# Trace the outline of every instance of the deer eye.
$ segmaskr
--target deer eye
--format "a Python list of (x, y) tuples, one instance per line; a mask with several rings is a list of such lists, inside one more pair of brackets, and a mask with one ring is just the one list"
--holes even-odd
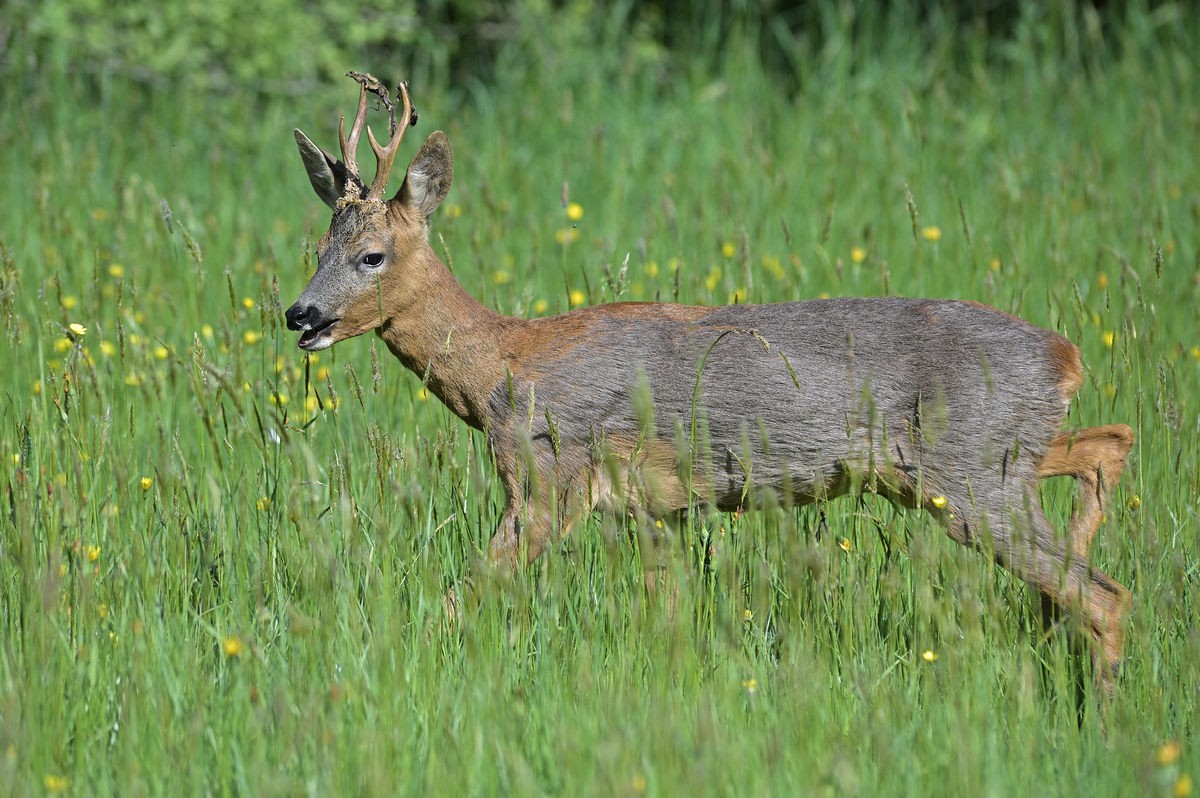
[(382, 265), (384, 261), (384, 255), (381, 253), (368, 253), (362, 257), (361, 263), (365, 266), (373, 268), (376, 268)]

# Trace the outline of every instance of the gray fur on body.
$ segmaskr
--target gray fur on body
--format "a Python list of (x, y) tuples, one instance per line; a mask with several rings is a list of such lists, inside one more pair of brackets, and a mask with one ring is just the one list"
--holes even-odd
[(783, 500), (802, 501), (841, 491), (857, 480), (879, 481), (878, 488), (909, 503), (937, 494), (1006, 500), (978, 502), (985, 507), (1013, 505), (1012, 487), (1035, 482), (1036, 464), (1057, 432), (1066, 407), (1048, 349), (1058, 335), (975, 303), (894, 298), (848, 298), (715, 308), (692, 321), (598, 313), (577, 334), (584, 340), (563, 339), (557, 353), (540, 352), (539, 363), (510, 363), (512, 379), (493, 393), (490, 409), (494, 452), (517, 452), (514, 439), (527, 436), (538, 462), (569, 478), (588, 468), (582, 458), (602, 459), (606, 440), (670, 441), (681, 453), (675, 467), (683, 471), (690, 450), (703, 502), (731, 510), (764, 488)]

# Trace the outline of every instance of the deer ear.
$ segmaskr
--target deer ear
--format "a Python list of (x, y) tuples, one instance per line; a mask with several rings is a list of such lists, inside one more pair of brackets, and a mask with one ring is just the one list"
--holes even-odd
[(424, 218), (428, 218), (444, 200), (451, 186), (453, 175), (453, 160), (451, 147), (448, 139), (442, 131), (435, 131), (428, 136), (409, 165), (404, 182), (394, 200), (420, 212)]
[(299, 129), (294, 129), (294, 135), (310, 182), (318, 197), (333, 209), (337, 201), (344, 194), (347, 173), (343, 164), (318, 147)]

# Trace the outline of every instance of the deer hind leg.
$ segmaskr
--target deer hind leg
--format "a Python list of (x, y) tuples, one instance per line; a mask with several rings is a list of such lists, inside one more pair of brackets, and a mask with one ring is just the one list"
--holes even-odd
[[(1057, 535), (1037, 504), (1034, 478), (1015, 505), (1010, 501), (993, 501), (982, 513), (972, 512), (966, 497), (950, 497), (945, 503), (926, 498), (925, 504), (945, 523), (952, 538), (967, 545), (982, 547), (989, 543), (998, 563), (1040, 592), (1044, 605), (1073, 615), (1088, 632), (1092, 643), (1092, 658), (1097, 686), (1107, 695), (1111, 694), (1123, 654), (1125, 620), (1130, 606), (1130, 594), (1126, 588), (1107, 574), (1089, 565), (1086, 559)], [(992, 495), (999, 496), (1012, 492), (1001, 490)]]
[(1074, 551), (1081, 557), (1086, 559), (1091, 543), (1104, 516), (1109, 493), (1118, 482), (1134, 440), (1133, 430), (1123, 423), (1064, 432), (1055, 438), (1038, 468), (1038, 477), (1071, 476), (1077, 480), (1078, 490), (1069, 525), (1069, 534)]

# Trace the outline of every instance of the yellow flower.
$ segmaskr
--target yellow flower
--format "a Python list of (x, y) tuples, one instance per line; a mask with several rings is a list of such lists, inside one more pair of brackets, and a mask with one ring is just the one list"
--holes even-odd
[(584, 208), (579, 203), (571, 202), (565, 208), (566, 215), (569, 220), (573, 222), (578, 222), (584, 217)]
[(492, 272), (492, 281), (497, 285), (502, 285), (507, 283), (510, 281), (511, 277), (510, 273), (502, 269), (498, 269)]
[(266, 510), (270, 507), (271, 502), (270, 498), (264, 496), (256, 500), (256, 509), (261, 512)]
[(253, 345), (262, 340), (262, 336), (259, 332), (252, 330), (248, 330), (243, 333), (243, 340), (246, 345)]
[(849, 553), (851, 551), (852, 545), (848, 538), (843, 538), (838, 543), (839, 547), (845, 552)]
[(123, 266), (117, 263), (109, 264), (108, 271), (109, 275), (115, 278), (119, 278), (123, 276), (124, 272)]
[(40, 395), (42, 392), (42, 384), (40, 380), (34, 382), (32, 386), (32, 391), (34, 395)]
[(317, 409), (318, 405), (317, 398), (311, 395), (305, 398), (305, 408), (307, 412), (312, 413)]
[(1098, 288), (1102, 290), (1107, 288), (1109, 283), (1109, 278), (1105, 273), (1101, 273), (1097, 276), (1096, 283)]
[(755, 693), (758, 688), (758, 684), (757, 680), (753, 678), (749, 678), (742, 682), (742, 687), (750, 694)]
[(1140, 495), (1135, 494), (1128, 499), (1127, 504), (1128, 509), (1132, 511), (1137, 510), (1140, 506), (1141, 502)]
[(1171, 740), (1161, 746), (1158, 750), (1156, 755), (1156, 759), (1159, 765), (1166, 766), (1174, 763), (1179, 759), (1182, 752), (1182, 748), (1181, 743), (1177, 740)]
[(751, 622), (753, 619), (753, 613), (751, 609), (748, 608), (743, 611), (743, 620), (746, 622)]
[(856, 246), (851, 248), (850, 255), (851, 261), (856, 264), (861, 263), (867, 258), (867, 251), (862, 247)]
[(43, 784), (46, 791), (52, 793), (62, 792), (69, 789), (71, 782), (68, 777), (51, 774), (47, 774), (44, 778)]
[(540, 315), (546, 313), (549, 306), (547, 301), (543, 299), (537, 299), (533, 304), (533, 310), (535, 314)]
[(646, 791), (648, 784), (647, 780), (643, 774), (636, 774), (631, 778), (630, 785), (631, 790), (636, 794), (640, 794)]
[(936, 495), (930, 500), (934, 507), (938, 509), (944, 509), (948, 502), (947, 498), (943, 495)]
[(561, 228), (556, 231), (555, 235), (555, 239), (557, 243), (565, 245), (577, 241), (579, 237), (579, 232), (577, 228), (572, 227), (570, 228)]
[(724, 258), (729, 259), (733, 258), (736, 253), (736, 246), (731, 242), (724, 242), (721, 246), (721, 253)]
[(116, 345), (109, 341), (102, 341), (100, 344), (100, 349), (103, 355), (107, 357), (113, 356), (117, 351)]
[(100, 558), (101, 550), (99, 546), (95, 545), (89, 545), (86, 549), (86, 555), (89, 562), (96, 562)]
[(710, 270), (705, 279), (706, 288), (711, 292), (715, 290), (721, 279), (721, 268), (714, 266)]
[(271, 404), (282, 407), (288, 403), (289, 398), (286, 394), (282, 394), (273, 391), (269, 396), (269, 400)]
[(998, 272), (1001, 268), (1002, 264), (1001, 260), (998, 258), (992, 258), (988, 265), (990, 270), (994, 272)]
[(1200, 346), (1192, 346), (1190, 350), (1190, 355), (1193, 359), (1200, 360)]
[(211, 325), (206, 323), (202, 325), (201, 330), (201, 334), (204, 338), (208, 340), (212, 340), (214, 335), (214, 331)]
[(78, 336), (82, 336), (86, 334), (88, 329), (87, 327), (81, 324), (72, 322), (68, 325), (68, 329), (74, 334)]
[(935, 242), (939, 241), (942, 235), (940, 228), (936, 226), (931, 225), (923, 228), (921, 234), (924, 239), (931, 242)]
[(139, 375), (135, 373), (130, 373), (125, 375), (124, 379), (124, 383), (126, 386), (135, 387), (141, 385), (141, 379)]
[(140, 479), (139, 484), (142, 491), (148, 491), (152, 487), (153, 483), (153, 479), (149, 476), (145, 476)]
[(645, 266), (646, 275), (653, 278), (657, 276), (659, 272), (659, 267), (656, 261), (648, 261)]
[(55, 340), (54, 347), (57, 354), (62, 354), (70, 350), (73, 345), (72, 341), (67, 338), (60, 338)]
[(937, 661), (938, 657), (937, 653), (931, 650), (926, 650), (921, 655), (923, 660), (927, 662), (933, 662)]
[(1184, 773), (1179, 776), (1174, 785), (1172, 793), (1175, 798), (1189, 798), (1193, 790), (1193, 784), (1191, 775)]
[(227, 658), (234, 658), (240, 656), (244, 649), (244, 644), (237, 636), (226, 636), (222, 642), (222, 648), (223, 652)]
[(62, 298), (62, 305), (64, 309), (70, 310), (74, 308), (78, 305), (78, 298), (72, 295), (67, 295)]
[(1107, 330), (1103, 334), (1103, 340), (1106, 347), (1111, 348), (1113, 347), (1116, 339), (1115, 331)]
[(101, 620), (104, 620), (108, 618), (110, 612), (109, 607), (106, 603), (101, 602), (97, 606), (96, 611)]
[[(314, 378), (319, 381), (326, 381), (329, 375), (328, 368), (324, 367), (319, 367), (314, 374)], [(310, 358), (312, 357), (310, 354)]]
[(571, 306), (578, 306), (583, 304), (586, 300), (586, 296), (582, 290), (574, 289), (569, 292), (569, 301)]
[(427, 401), (429, 394), (427, 388), (423, 387), (417, 391), (416, 397), (420, 401)]
[(461, 217), (463, 211), (461, 205), (451, 203), (444, 206), (443, 212), (446, 217), (450, 219), (456, 219)]
[(252, 298), (248, 297), (244, 297), (241, 301), (242, 306), (247, 309), (251, 309), (255, 306), (255, 302)]
[(159, 360), (164, 360), (168, 358), (170, 354), (169, 350), (164, 346), (160, 344), (155, 347), (153, 351), (153, 356)]

